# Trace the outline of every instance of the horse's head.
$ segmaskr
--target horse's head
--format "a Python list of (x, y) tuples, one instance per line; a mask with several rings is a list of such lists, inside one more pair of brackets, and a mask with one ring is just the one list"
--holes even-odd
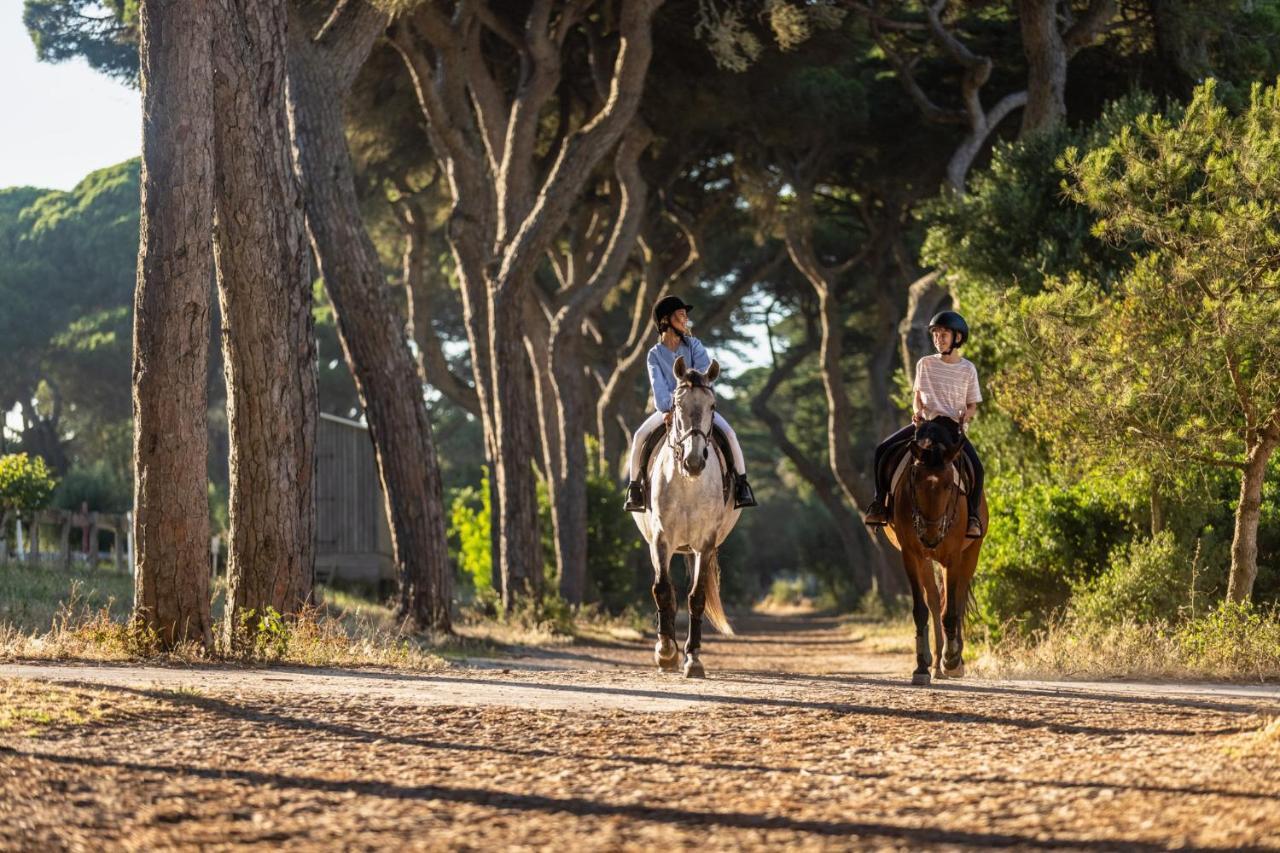
[(909, 448), (913, 458), (909, 482), (913, 527), (922, 544), (933, 549), (945, 538), (954, 520), (958, 490), (954, 482), (951, 466), (963, 450), (963, 437), (957, 430), (935, 421), (927, 421), (918, 427)]
[(709, 453), (715, 404), (715, 397), (712, 384), (719, 374), (719, 363), (713, 360), (709, 368), (705, 373), (688, 368), (682, 356), (676, 359), (673, 370), (677, 385), (674, 395), (673, 417), (671, 427), (671, 442), (679, 454), (683, 468), (689, 475), (698, 476), (705, 467)]

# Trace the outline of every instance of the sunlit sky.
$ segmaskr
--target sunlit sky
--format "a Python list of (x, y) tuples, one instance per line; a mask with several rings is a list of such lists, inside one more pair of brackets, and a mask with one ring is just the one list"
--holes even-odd
[(82, 59), (54, 65), (37, 62), (33, 46), (21, 21), (23, 0), (0, 0), (0, 117), (0, 187), (26, 185), (55, 189), (70, 189), (89, 172), (124, 161), (140, 153), (140, 93), (91, 70)]

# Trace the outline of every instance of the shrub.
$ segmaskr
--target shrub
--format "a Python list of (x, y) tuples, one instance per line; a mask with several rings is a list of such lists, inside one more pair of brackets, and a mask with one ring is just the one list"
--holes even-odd
[(1165, 530), (1152, 537), (1137, 538), (1115, 549), (1108, 568), (1094, 580), (1079, 587), (1071, 604), (1072, 611), (1080, 619), (1109, 625), (1128, 620), (1147, 622), (1176, 619), (1181, 614), (1189, 614), (1194, 576), (1197, 572), (1197, 559), (1180, 547), (1172, 531)]
[(461, 577), (468, 581), (478, 596), (493, 592), (492, 575), (491, 532), (491, 499), (488, 473), (486, 469), (479, 488), (469, 487), (459, 490), (451, 505), (449, 538), (456, 543), (456, 560)]
[(1128, 538), (1134, 530), (1130, 507), (1096, 481), (1085, 480), (1068, 487), (1037, 485), (1005, 495), (993, 490), (988, 494), (992, 520), (974, 585), (978, 619), (997, 636), (1010, 624), (1026, 632), (1044, 627), (1069, 604), (1073, 591), (1087, 585), (1106, 570), (1113, 549)]

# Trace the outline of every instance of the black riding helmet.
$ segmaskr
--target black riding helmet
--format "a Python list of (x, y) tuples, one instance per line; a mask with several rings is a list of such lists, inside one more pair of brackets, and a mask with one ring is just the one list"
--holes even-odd
[(954, 311), (947, 310), (938, 313), (930, 320), (929, 327), (930, 334), (936, 328), (945, 328), (955, 333), (951, 347), (948, 349), (948, 353), (966, 343), (970, 337), (969, 327), (963, 316)]
[(653, 319), (659, 333), (665, 332), (664, 321), (677, 311), (683, 309), (689, 312), (694, 308), (675, 295), (669, 295), (657, 301), (653, 309)]

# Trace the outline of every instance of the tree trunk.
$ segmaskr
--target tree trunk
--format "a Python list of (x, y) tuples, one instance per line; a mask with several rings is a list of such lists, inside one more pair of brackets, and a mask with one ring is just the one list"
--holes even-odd
[(143, 99), (143, 148), (141, 182), (141, 238), (134, 308), (133, 386), (136, 562), (134, 618), (155, 632), (165, 647), (190, 640), (208, 647), (212, 642), (209, 577), (205, 568), (209, 539), (207, 483), (207, 368), (212, 270), (213, 162), (213, 76), (211, 52), (212, 16), (207, 5), (144, 0), (140, 4), (140, 77)]
[(1228, 601), (1243, 602), (1250, 600), (1257, 573), (1257, 538), (1262, 498), (1262, 490), (1268, 462), (1280, 439), (1280, 435), (1273, 432), (1264, 437), (1248, 451), (1244, 470), (1241, 477), (1240, 495), (1235, 515), (1235, 524), (1231, 552), (1231, 562), (1227, 595)]
[(1059, 125), (1066, 115), (1065, 96), (1068, 56), (1057, 21), (1058, 0), (1018, 0), (1018, 10), (1024, 53), (1028, 64), (1027, 97), (1020, 134), (1022, 138), (1051, 131)]
[(538, 451), (529, 423), (536, 416), (531, 371), (521, 332), (519, 299), (524, 294), (509, 291), (506, 299), (493, 294), (489, 304), (494, 422), (497, 450), (495, 465), (499, 510), (495, 518), (500, 532), (498, 570), (502, 577), (504, 607), (510, 608), (521, 597), (540, 594), (543, 566), (534, 467), (534, 458)]
[(425, 274), (427, 243), (426, 213), (416, 204), (405, 205), (402, 218), (405, 246), (402, 258), (402, 278), (405, 289), (406, 331), (417, 347), (417, 364), (422, 382), (430, 385), (462, 409), (476, 417), (482, 417), (476, 391), (454, 375), (445, 356), (440, 339), (431, 326), (431, 287)]
[(384, 495), (400, 589), (398, 615), (420, 627), (449, 631), (452, 575), (448, 558), (441, 478), (422, 387), (394, 307), (390, 303), (377, 252), (361, 218), (343, 120), (342, 98), (350, 84), (345, 74), (334, 71), (331, 58), (294, 27), (290, 36), (289, 89), (295, 160), (304, 183), (307, 227), (336, 316), (339, 336), (367, 417)]
[(229, 642), (247, 611), (297, 614), (311, 596), (314, 572), (315, 506), (316, 352), (301, 190), (292, 166), (286, 100), (287, 11), (284, 0), (218, 0), (215, 6), (218, 30), (214, 48), (216, 129), (215, 252), (220, 300), (229, 440), (230, 522), (226, 632)]
[(554, 523), (561, 595), (571, 604), (581, 604), (584, 599), (586, 587), (588, 513), (587, 508), (587, 465), (585, 437), (589, 420), (586, 379), (581, 335), (555, 335), (556, 344), (551, 353), (558, 402), (558, 425), (562, 457), (553, 503)]

